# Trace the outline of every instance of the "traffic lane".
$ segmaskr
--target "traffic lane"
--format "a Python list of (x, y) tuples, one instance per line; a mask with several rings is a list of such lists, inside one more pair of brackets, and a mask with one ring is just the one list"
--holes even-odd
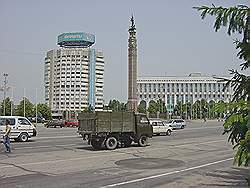
[[(186, 142), (180, 146), (180, 144), (177, 148), (178, 143), (171, 142), (161, 141), (153, 143), (152, 142), (152, 146), (144, 148), (134, 147), (118, 149), (114, 151), (94, 151), (88, 146), (81, 147), (74, 150), (65, 150), (64, 148), (60, 151), (53, 151), (53, 149), (50, 151), (44, 151), (43, 156), (41, 153), (35, 154), (37, 153), (31, 151), (27, 154), (22, 157), (22, 155), (16, 157), (14, 161), (5, 161), (11, 164), (29, 166), (29, 168), (34, 168), (32, 165), (38, 166), (36, 168), (45, 168), (44, 171), (50, 169), (51, 165), (58, 163), (52, 171), (47, 172), (50, 173), (54, 171), (62, 168), (66, 170), (65, 173), (78, 171), (82, 168), (87, 168), (88, 165), (84, 163), (86, 159), (86, 161), (91, 163), (91, 169), (96, 162), (96, 160), (109, 164), (110, 156), (115, 157), (115, 159), (119, 159), (119, 156), (125, 156), (126, 158), (135, 157), (154, 157), (163, 158), (176, 157), (179, 152), (180, 156), (185, 155), (188, 157), (192, 156), (199, 152), (199, 155), (206, 152), (204, 144), (215, 144), (217, 148), (219, 146), (216, 140), (208, 140), (209, 143), (199, 143), (200, 139), (205, 137), (201, 137), (195, 141), (195, 138), (189, 138), (193, 140), (188, 146)], [(194, 147), (194, 143), (198, 144), (202, 144), (202, 148), (190, 148), (190, 146)], [(68, 163), (69, 161), (69, 166), (63, 167), (64, 163)], [(230, 149), (226, 148), (230, 153), (232, 152), (231, 147)], [(217, 150), (221, 151), (221, 147)], [(174, 141), (181, 141), (177, 139)], [(172, 144), (169, 146), (165, 144)], [(215, 152), (210, 149), (212, 153)], [(154, 154), (157, 156), (150, 156)], [(200, 158), (203, 159), (204, 155)], [(115, 156), (111, 156), (114, 154), (115, 152)], [(19, 163), (16, 163), (17, 159)], [(16, 173), (16, 169), (13, 169)], [(167, 136), (163, 138), (168, 138)], [(221, 142), (220, 144), (225, 144)], [(81, 167), (79, 170), (78, 167)], [(172, 145), (173, 147), (169, 147)], [(178, 149), (178, 151), (175, 150)], [(5, 167), (6, 168), (10, 166)], [(11, 177), (11, 171), (10, 174)]]
[[(161, 144), (160, 143), (156, 144), (152, 144), (151, 146), (143, 148), (135, 146), (128, 148), (121, 148), (114, 151), (101, 150), (99, 151), (94, 150), (89, 146), (73, 147), (75, 146), (62, 147), (40, 148), (40, 150), (43, 150), (43, 157), (40, 152), (34, 152), (29, 149), (31, 148), (15, 152), (15, 154), (12, 158), (8, 158), (7, 162), (11, 164), (16, 164), (16, 158), (18, 158), (19, 165), (27, 165), (31, 166), (34, 164), (38, 165), (45, 164), (50, 165), (48, 164), (53, 164), (59, 162), (65, 162), (70, 159), (73, 161), (84, 160), (88, 160), (93, 157), (94, 159), (98, 160), (98, 158), (102, 160), (108, 156), (117, 155), (121, 155), (133, 157), (147, 157), (157, 155), (154, 157), (167, 157), (167, 158), (175, 156), (179, 153), (179, 155), (183, 154), (187, 156), (192, 156), (195, 152), (198, 153), (210, 152), (221, 151), (221, 147), (216, 150), (212, 149), (203, 149), (211, 145), (215, 144), (217, 147), (221, 145), (225, 146), (225, 143), (221, 142), (207, 141), (209, 142), (199, 142), (199, 140), (194, 140), (189, 144), (185, 143), (184, 145), (177, 145), (179, 144), (165, 142)], [(201, 144), (202, 149), (199, 148)], [(231, 147), (229, 150), (231, 154)], [(228, 150), (228, 148), (225, 149)]]
[(23, 143), (24, 142), (11, 142), (12, 149), (12, 153), (20, 155), (20, 154), (33, 153), (40, 152), (38, 153), (47, 152), (58, 151), (63, 150), (67, 150), (67, 149), (71, 150), (75, 150), (75, 148), (85, 146), (87, 146), (87, 142), (83, 140), (80, 136), (73, 136), (71, 137), (64, 137), (47, 139), (43, 139), (31, 140), (27, 142)]
[(213, 187), (217, 188), (222, 187), (231, 187), (244, 188), (248, 186), (246, 179), (249, 176), (250, 170), (246, 168), (231, 167), (232, 163), (232, 159), (217, 161), (213, 163), (207, 163), (205, 167), (201, 165), (202, 166), (195, 166), (188, 169), (178, 170), (163, 174), (159, 174), (152, 176), (143, 177), (135, 179), (128, 180), (117, 183), (103, 185), (99, 187), (103, 188), (114, 187), (126, 187), (135, 188), (139, 187), (148, 188), (155, 187), (160, 188), (164, 188), (169, 187), (174, 188), (197, 187), (208, 188)]
[[(102, 152), (102, 155), (88, 156), (83, 156), (80, 158), (72, 158), (68, 157), (68, 159), (51, 161), (47, 160), (36, 163), (15, 164), (15, 168), (11, 166), (1, 166), (1, 171), (7, 169), (5, 176), (16, 175), (20, 176), (15, 178), (19, 185), (21, 185), (29, 187), (29, 184), (25, 184), (25, 177), (31, 175), (35, 172), (43, 175), (49, 187), (57, 186), (62, 187), (74, 187), (80, 184), (89, 187), (98, 187), (108, 185), (116, 184), (120, 182), (124, 182), (124, 175), (127, 182), (128, 181), (132, 181), (143, 178), (167, 173), (171, 173), (175, 171), (187, 169), (206, 164), (212, 163), (219, 160), (223, 160), (232, 157), (232, 151), (228, 149), (224, 150), (220, 148), (216, 151), (204, 151), (197, 152), (191, 144), (191, 148), (178, 148), (172, 151), (168, 150), (162, 153), (155, 150), (152, 152), (151, 147), (144, 148), (140, 148), (134, 152), (127, 148), (113, 151)], [(116, 165), (118, 161), (130, 159), (139, 159), (144, 160), (148, 158), (156, 158), (160, 160), (172, 158), (171, 157), (185, 162), (183, 166), (176, 168), (167, 168), (167, 167), (156, 169), (136, 169), (136, 164), (129, 167)], [(33, 177), (32, 185), (39, 188), (40, 176)], [(17, 166), (23, 168), (21, 172), (22, 175), (18, 174)], [(10, 184), (11, 179), (6, 178), (5, 182)], [(86, 174), (81, 178), (79, 180), (79, 174)], [(54, 181), (50, 181), (52, 175)], [(218, 165), (212, 167), (217, 169)], [(46, 187), (43, 183), (41, 187)], [(27, 170), (23, 173), (23, 169)], [(190, 152), (185, 152), (186, 150)]]
[(48, 128), (41, 126), (37, 126), (39, 127), (36, 127), (38, 134), (38, 136), (50, 136), (48, 135), (55, 136), (64, 135), (77, 134), (77, 129), (75, 126), (74, 128), (70, 127), (56, 128)]
[(224, 129), (223, 127), (219, 126), (213, 126), (211, 127), (207, 126), (205, 127), (201, 127), (191, 128), (187, 127), (183, 129), (177, 130), (173, 130), (172, 134), (169, 136), (162, 135), (160, 136), (153, 136), (153, 141), (156, 140), (165, 140), (167, 137), (167, 141), (178, 140), (190, 139), (195, 138), (200, 138), (202, 139), (207, 138), (211, 138), (209, 137), (216, 139), (216, 137), (219, 137), (224, 138), (228, 135), (223, 135)]
[[(69, 135), (63, 136), (62, 135), (58, 136), (54, 135), (54, 136), (44, 134), (43, 136), (32, 137), (30, 141), (25, 143), (21, 142), (12, 142), (13, 152), (18, 153), (35, 152), (42, 152), (47, 150), (52, 151), (54, 150), (57, 151), (61, 149), (66, 149), (71, 148), (69, 149), (75, 150), (79, 147), (87, 145), (87, 141), (83, 140), (81, 136), (72, 132)], [(200, 128), (202, 129), (194, 129), (190, 130), (186, 129), (174, 131), (171, 136), (154, 136), (150, 141), (153, 147), (155, 147), (155, 143), (161, 146), (165, 147), (169, 145), (183, 144), (192, 142), (196, 143), (196, 138), (199, 138), (199, 140), (204, 142), (209, 141), (218, 140), (217, 137), (221, 139), (226, 139), (226, 136), (221, 135), (222, 131), (222, 127), (215, 127), (211, 128), (205, 127)], [(19, 151), (15, 152), (15, 149)]]
[[(22, 143), (24, 142), (12, 142), (13, 152), (14, 152), (16, 148), (20, 154), (20, 152), (24, 153), (28, 152), (32, 150), (36, 150), (38, 152), (46, 151), (46, 149), (49, 149), (49, 151), (53, 151), (53, 147), (55, 150), (59, 150), (60, 147), (71, 147), (69, 148), (74, 149), (76, 148), (87, 144), (88, 143), (84, 140), (83, 140), (81, 136), (73, 133), (73, 135), (61, 136), (50, 136), (48, 137), (47, 135), (35, 137), (33, 138), (28, 142)], [(222, 139), (226, 138), (225, 136), (221, 136), (220, 129), (222, 128), (218, 127), (213, 127), (212, 129), (206, 130), (208, 128), (199, 129), (186, 132), (186, 131), (182, 130), (174, 131), (172, 135), (170, 136), (154, 136), (150, 141), (151, 144), (157, 143), (165, 147), (165, 144), (170, 145), (180, 144), (194, 142), (197, 142), (193, 139), (200, 138), (199, 141), (203, 141), (203, 142), (216, 140), (218, 135)], [(153, 147), (155, 146), (154, 144)]]
[[(113, 187), (129, 187), (133, 188), (142, 187), (149, 188), (153, 187), (162, 188), (169, 187), (173, 188), (178, 187), (241, 187), (247, 187), (246, 181), (244, 178), (247, 174), (246, 170), (244, 169), (225, 168), (224, 166), (231, 166), (231, 160), (222, 164), (217, 164), (217, 169), (213, 170), (214, 166), (210, 166), (200, 170), (196, 170), (180, 173), (182, 174), (175, 174), (152, 179), (125, 185), (115, 186)], [(47, 187), (54, 188), (60, 187), (64, 188), (73, 187), (104, 187), (108, 185), (115, 185), (113, 184), (108, 184), (105, 182), (109, 182), (111, 178), (116, 182), (122, 179), (124, 181), (129, 181), (131, 177), (135, 177), (139, 175), (136, 173), (121, 169), (107, 169), (91, 170), (68, 174), (63, 174), (59, 176), (50, 176), (42, 174), (38, 174), (35, 176), (31, 175), (21, 176), (22, 181), (20, 182), (16, 181), (16, 178), (6, 180), (6, 179), (1, 180), (3, 187), (8, 187), (8, 185), (15, 187), (18, 182), (19, 185), (25, 185), (25, 187)], [(130, 181), (137, 180), (138, 179), (133, 179)]]

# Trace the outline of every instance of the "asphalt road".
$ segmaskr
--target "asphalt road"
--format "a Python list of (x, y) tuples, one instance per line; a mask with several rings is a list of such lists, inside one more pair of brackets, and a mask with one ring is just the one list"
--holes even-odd
[(201, 122), (189, 122), (185, 129), (174, 131), (171, 136), (155, 136), (150, 141), (150, 146), (143, 148), (135, 146), (127, 148), (120, 148), (112, 151), (102, 150), (98, 151), (91, 148), (76, 132), (77, 128), (45, 128), (38, 125), (38, 136), (26, 143), (18, 142), (12, 142), (13, 152), (5, 155), (2, 144), (0, 147), (0, 188), (18, 187), (33, 188), (41, 187), (46, 188), (57, 188), (61, 187), (65, 188), (100, 187), (127, 187), (136, 188), (141, 187), (154, 188), (178, 187), (182, 188), (189, 187), (247, 187), (246, 177), (250, 174), (250, 168), (239, 168), (233, 165), (233, 152), (232, 147), (227, 141), (227, 135), (222, 135), (223, 130), (221, 122), (211, 121), (205, 123)]

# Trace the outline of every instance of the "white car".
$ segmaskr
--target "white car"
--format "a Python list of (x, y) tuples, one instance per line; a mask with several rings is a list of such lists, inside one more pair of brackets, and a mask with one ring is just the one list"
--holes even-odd
[(26, 141), (33, 136), (36, 136), (37, 132), (35, 127), (26, 117), (16, 116), (0, 116), (0, 129), (1, 135), (3, 135), (5, 130), (5, 122), (7, 118), (10, 122), (11, 128), (10, 138), (16, 140), (25, 142)]
[(163, 122), (163, 120), (159, 119), (154, 119), (150, 118), (149, 121), (153, 128), (153, 134), (160, 135), (160, 134), (171, 135), (172, 131), (173, 131), (171, 127), (169, 125), (165, 125)]
[(164, 124), (169, 126), (173, 128), (174, 129), (182, 129), (186, 127), (186, 123), (185, 120), (181, 119), (172, 119), (164, 121)]

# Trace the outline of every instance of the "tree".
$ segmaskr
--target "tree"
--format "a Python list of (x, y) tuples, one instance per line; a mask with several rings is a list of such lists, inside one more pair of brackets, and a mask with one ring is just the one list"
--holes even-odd
[(34, 116), (34, 105), (26, 98), (25, 98), (21, 101), (20, 101), (19, 105), (17, 107), (17, 115), (22, 116), (24, 116), (24, 100), (25, 102), (25, 115), (26, 117), (30, 117)]
[[(234, 162), (239, 166), (244, 165), (249, 167), (250, 161), (250, 107), (250, 76), (239, 72), (231, 68), (230, 73), (233, 77), (229, 80), (221, 78), (224, 81), (228, 81), (224, 89), (230, 85), (232, 85), (234, 92), (232, 103), (227, 104), (223, 104), (217, 105), (217, 109), (221, 111), (226, 111), (228, 112), (226, 120), (224, 124), (225, 133), (229, 133), (228, 142), (229, 140), (237, 151), (235, 155)], [(232, 32), (243, 36), (241, 40), (237, 39), (235, 42), (237, 51), (239, 50), (237, 57), (244, 62), (240, 63), (241, 71), (245, 71), (249, 68), (250, 64), (250, 8), (244, 5), (240, 5), (228, 8), (220, 7), (215, 7), (213, 4), (213, 7), (202, 6), (200, 7), (193, 7), (201, 12), (201, 16), (203, 20), (207, 15), (215, 16), (214, 30), (217, 31), (223, 27), (227, 27), (227, 34), (231, 36)]]
[(121, 102), (115, 99), (114, 100), (110, 100), (108, 105), (108, 109), (114, 111), (126, 111), (127, 107), (127, 104)]
[(38, 104), (37, 105), (37, 110), (38, 114), (39, 114), (43, 117), (48, 120), (51, 120), (52, 118), (52, 113), (50, 108), (45, 104), (40, 103)]
[(137, 109), (139, 113), (144, 113), (145, 115), (146, 111), (146, 101), (141, 101), (140, 104), (139, 104)]
[[(11, 104), (13, 107), (13, 103), (9, 97), (8, 96), (5, 100), (5, 113), (6, 117), (8, 114), (10, 117), (11, 113)], [(4, 99), (1, 104), (1, 108), (0, 115), (4, 115)]]
[(152, 100), (152, 101), (149, 102), (149, 106), (147, 110), (148, 112), (152, 114), (156, 114), (158, 110), (157, 103), (156, 102)]

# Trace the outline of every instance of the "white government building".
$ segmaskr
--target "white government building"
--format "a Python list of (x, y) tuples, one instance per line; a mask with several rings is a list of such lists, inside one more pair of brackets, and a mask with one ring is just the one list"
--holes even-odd
[(215, 102), (221, 101), (229, 102), (232, 98), (233, 91), (231, 87), (227, 87), (225, 91), (222, 91), (226, 83), (225, 81), (219, 81), (218, 77), (221, 78), (225, 78), (229, 79), (231, 77), (219, 76), (203, 76), (199, 73), (193, 73), (188, 76), (176, 76), (154, 77), (138, 77), (137, 81), (138, 97), (138, 104), (143, 101), (145, 101), (147, 107), (149, 106), (149, 102), (153, 100), (155, 102), (160, 99), (164, 102), (169, 112), (171, 112), (178, 101), (183, 103), (183, 104), (188, 102), (193, 103), (198, 100), (204, 99), (209, 102), (213, 100)]

